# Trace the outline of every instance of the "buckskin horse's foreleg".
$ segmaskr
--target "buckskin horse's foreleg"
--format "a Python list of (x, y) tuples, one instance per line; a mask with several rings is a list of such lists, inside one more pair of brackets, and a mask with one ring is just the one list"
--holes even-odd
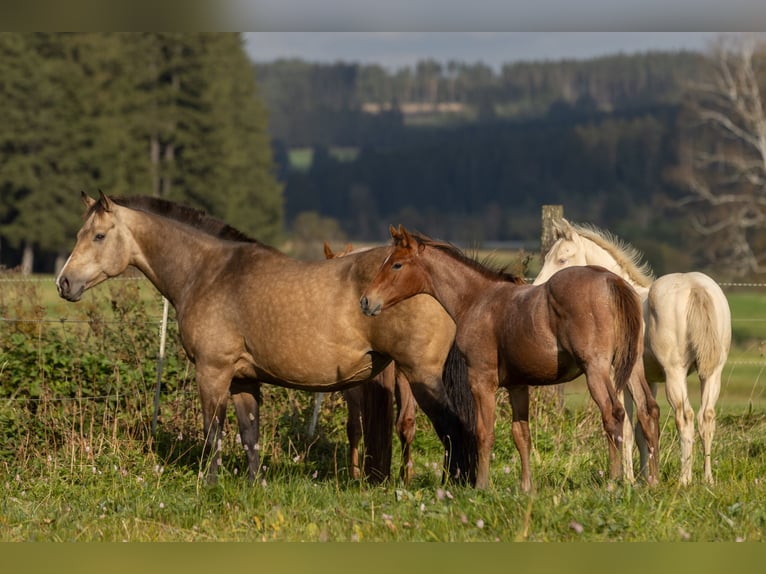
[(259, 382), (253, 379), (244, 379), (242, 380), (233, 380), (231, 388), (231, 395), (237, 418), (241, 442), (246, 453), (248, 461), (248, 479), (252, 483), (260, 470), (259, 411), (261, 399)]
[(229, 395), (232, 372), (219, 369), (213, 369), (197, 364), (196, 378), (202, 406), (203, 418), (203, 428), (205, 444), (203, 449), (202, 464), (205, 469), (208, 483), (212, 484), (216, 483), (218, 468), (221, 463), (221, 441)]

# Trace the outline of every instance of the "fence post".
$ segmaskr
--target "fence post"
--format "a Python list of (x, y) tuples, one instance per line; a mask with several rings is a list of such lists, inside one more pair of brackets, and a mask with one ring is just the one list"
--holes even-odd
[(157, 365), (156, 386), (154, 396), (154, 408), (151, 429), (152, 438), (156, 436), (156, 430), (159, 408), (162, 372), (165, 353), (169, 305), (169, 301), (163, 296), (163, 313), (160, 331), (160, 345)]
[[(564, 215), (563, 205), (542, 205), (542, 213), (541, 254), (540, 252), (541, 261), (543, 261), (548, 251), (555, 242), (555, 236), (553, 226), (553, 222), (557, 220), (563, 219)], [(564, 404), (564, 384), (554, 385), (551, 391), (552, 397), (557, 403), (559, 408), (563, 410)]]

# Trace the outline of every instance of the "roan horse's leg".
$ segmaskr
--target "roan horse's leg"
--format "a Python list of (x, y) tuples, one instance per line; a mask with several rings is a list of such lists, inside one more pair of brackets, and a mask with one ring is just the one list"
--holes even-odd
[(530, 492), (532, 489), (532, 484), (530, 464), (531, 440), (529, 426), (529, 387), (525, 385), (507, 386), (512, 408), (512, 434), (517, 449), (520, 455), (521, 467), (521, 487), (523, 492)]
[(585, 369), (586, 381), (590, 394), (598, 406), (602, 416), (602, 423), (606, 434), (609, 449), (610, 469), (610, 479), (618, 479), (622, 470), (621, 464), (622, 434), (625, 411), (617, 398), (615, 389), (611, 381), (609, 365), (602, 365), (599, 369), (598, 365), (591, 364)]
[(260, 390), (260, 383), (253, 379), (235, 380), (231, 384), (231, 395), (234, 405), (238, 422), (240, 438), (248, 460), (248, 480), (253, 482), (260, 469), (259, 418), (259, 411), (261, 399)]
[[(468, 378), (476, 407), (476, 437), (478, 452), (478, 457), (476, 473), (476, 488), (485, 490), (489, 485), (489, 474), (491, 453), (495, 437), (494, 433), (496, 401), (497, 375), (492, 371), (481, 370), (468, 367)], [(519, 450), (522, 457), (525, 455)]]

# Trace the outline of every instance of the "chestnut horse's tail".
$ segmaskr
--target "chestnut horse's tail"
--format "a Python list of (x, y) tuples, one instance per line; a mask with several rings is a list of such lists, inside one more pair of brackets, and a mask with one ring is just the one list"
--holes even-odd
[(364, 475), (371, 483), (381, 483), (388, 479), (391, 473), (392, 449), (392, 438), (394, 418), (394, 384), (393, 380), (387, 382), (386, 377), (394, 378), (395, 373), (392, 363), (372, 380), (362, 384), (362, 424), (365, 447), (363, 467)]
[(642, 360), (643, 350), (643, 321), (641, 304), (637, 294), (628, 283), (618, 277), (614, 277), (609, 280), (612, 301), (615, 306), (615, 319), (618, 336), (613, 363), (616, 390), (623, 391), (631, 375), (637, 361)]
[(454, 341), (444, 365), (443, 378), (447, 394), (460, 420), (465, 435), (458, 443), (462, 446), (459, 453), (454, 448), (452, 454), (455, 465), (462, 474), (462, 478), (471, 484), (475, 484), (478, 461), (478, 444), (476, 438), (476, 409), (468, 378), (467, 359)]

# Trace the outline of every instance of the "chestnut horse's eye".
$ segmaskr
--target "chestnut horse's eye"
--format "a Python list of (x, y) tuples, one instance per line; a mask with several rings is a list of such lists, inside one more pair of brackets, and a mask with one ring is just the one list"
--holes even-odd
[(398, 270), (402, 268), (402, 263), (398, 262), (392, 264), (392, 269), (394, 270)]
[(105, 238), (105, 234), (103, 233), (97, 233), (94, 237), (94, 241), (99, 242), (103, 241)]

